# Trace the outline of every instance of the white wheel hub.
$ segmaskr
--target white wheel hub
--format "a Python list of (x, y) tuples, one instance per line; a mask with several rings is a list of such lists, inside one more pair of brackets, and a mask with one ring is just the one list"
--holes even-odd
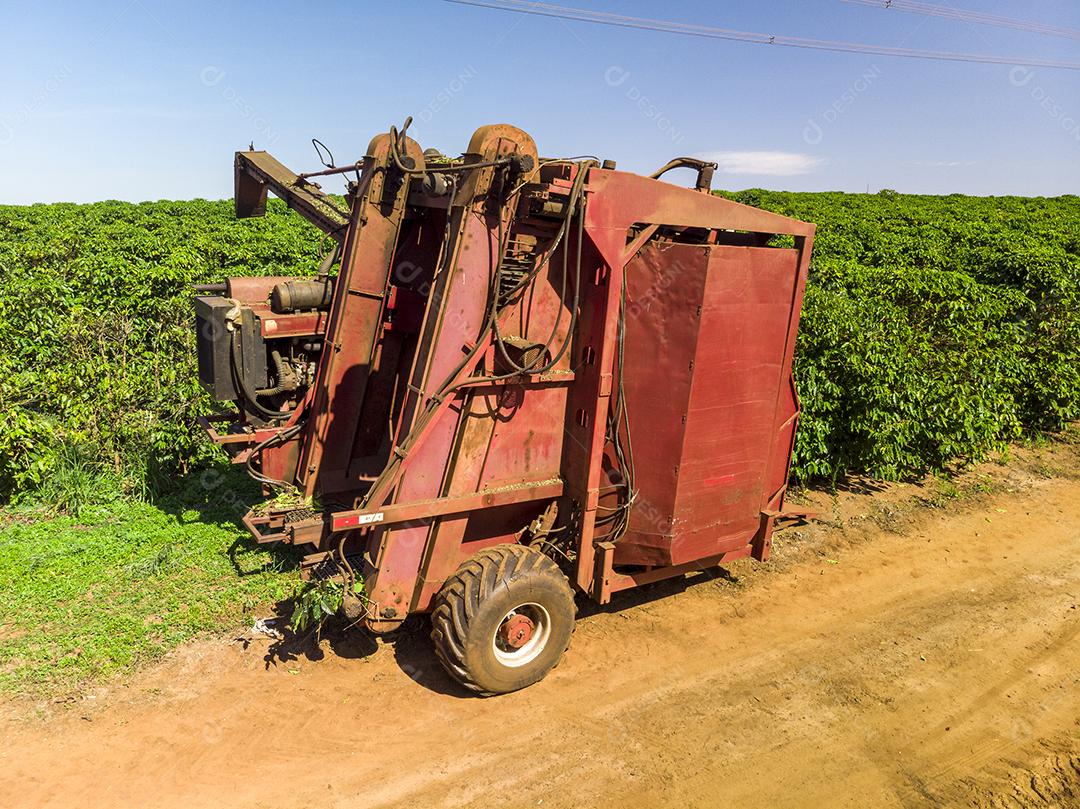
[(541, 604), (527, 603), (510, 610), (504, 617), (495, 631), (492, 640), (493, 651), (496, 658), (502, 665), (513, 668), (524, 666), (537, 658), (546, 646), (551, 634), (552, 623), (549, 613)]

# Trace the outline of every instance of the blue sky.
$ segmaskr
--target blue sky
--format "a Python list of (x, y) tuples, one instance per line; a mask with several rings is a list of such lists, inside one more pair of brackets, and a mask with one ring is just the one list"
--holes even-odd
[[(319, 137), (342, 163), (361, 156), (372, 134), (413, 115), (413, 135), (424, 145), (457, 155), (480, 124), (507, 121), (530, 131), (546, 156), (594, 154), (634, 171), (651, 171), (677, 154), (711, 155), (722, 164), (716, 187), (862, 191), (889, 187), (905, 192), (1052, 195), (1080, 192), (1080, 72), (808, 51), (606, 27), (426, 0), (413, 2), (225, 3), (125, 0), (88, 3), (0, 2), (0, 203), (207, 198), (231, 196), (231, 153), (252, 141), (297, 170), (318, 168), (309, 139)], [(756, 0), (752, 2), (600, 2), (557, 0), (567, 5), (765, 33), (919, 48), (1080, 61), (1080, 42), (860, 6), (835, 0)], [(1080, 4), (1073, 0), (934, 0), (944, 4), (1080, 29)]]

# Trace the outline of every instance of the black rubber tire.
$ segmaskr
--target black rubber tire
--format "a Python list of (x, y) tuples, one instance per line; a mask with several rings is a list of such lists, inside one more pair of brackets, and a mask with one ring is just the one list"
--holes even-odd
[[(432, 639), (437, 657), (450, 676), (467, 688), (483, 696), (512, 692), (537, 682), (556, 666), (569, 644), (575, 627), (576, 607), (568, 580), (553, 560), (540, 552), (524, 546), (508, 544), (490, 547), (478, 553), (461, 566), (445, 583), (436, 597), (432, 614)], [(492, 642), (505, 616), (525, 604), (541, 604), (550, 618), (550, 633), (543, 647), (534, 659), (517, 667), (505, 665), (497, 658)]]

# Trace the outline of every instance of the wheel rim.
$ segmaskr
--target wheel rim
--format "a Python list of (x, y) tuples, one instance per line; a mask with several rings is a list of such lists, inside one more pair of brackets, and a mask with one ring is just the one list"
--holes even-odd
[(503, 618), (493, 635), (492, 644), (495, 657), (503, 665), (514, 668), (526, 665), (536, 659), (546, 646), (550, 636), (552, 623), (548, 611), (541, 605), (534, 603), (527, 603), (510, 610)]

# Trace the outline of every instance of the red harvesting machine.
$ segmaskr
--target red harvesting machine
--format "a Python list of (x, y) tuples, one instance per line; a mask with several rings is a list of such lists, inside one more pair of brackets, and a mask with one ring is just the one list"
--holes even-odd
[[(237, 216), (260, 216), (269, 190), (326, 233), (330, 250), (313, 278), (233, 277), (196, 298), (200, 379), (216, 400), (235, 402), (236, 412), (202, 420), (208, 435), (271, 491), (290, 491), (248, 512), (243, 521), (256, 540), (305, 546), (304, 574), (342, 584), (344, 613), (373, 632), (393, 631), (410, 613), (430, 613), (435, 653), (453, 678), (481, 695), (513, 691), (542, 679), (567, 649), (575, 620), (575, 591), (604, 605), (618, 591), (749, 556), (764, 561), (776, 522), (793, 515), (783, 504), (799, 407), (791, 365), (815, 226), (709, 194), (714, 164), (678, 157), (649, 177), (618, 171), (610, 160), (540, 158), (532, 137), (509, 124), (480, 127), (460, 158), (424, 149), (405, 134), (407, 127), (376, 136), (358, 162), (297, 176), (262, 150), (235, 154)], [(322, 192), (314, 177), (349, 175), (345, 206)], [(696, 171), (696, 188), (681, 188), (659, 178), (676, 167)]]

